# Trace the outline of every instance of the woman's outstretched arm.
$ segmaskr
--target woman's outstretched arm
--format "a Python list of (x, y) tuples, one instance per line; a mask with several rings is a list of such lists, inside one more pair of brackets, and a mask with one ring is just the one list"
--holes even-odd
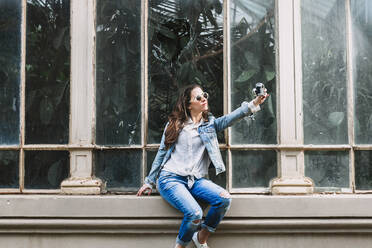
[(262, 104), (269, 95), (267, 94), (266, 94), (262, 96), (257, 96), (255, 99), (248, 103), (249, 102), (243, 102), (240, 107), (236, 109), (230, 113), (215, 119), (214, 124), (216, 131), (217, 132), (221, 131), (230, 126), (231, 126), (238, 121), (252, 113), (254, 113), (260, 110), (260, 106), (258, 105)]

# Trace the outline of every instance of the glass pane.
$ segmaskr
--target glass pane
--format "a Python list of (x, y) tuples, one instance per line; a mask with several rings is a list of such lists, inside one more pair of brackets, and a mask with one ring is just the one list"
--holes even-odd
[(141, 5), (138, 1), (128, 0), (98, 0), (97, 4), (96, 53), (96, 114), (97, 118), (96, 125), (96, 140), (97, 144), (111, 145), (128, 145), (141, 143)]
[(303, 82), (303, 100), (304, 122), (304, 143), (309, 144), (348, 144), (347, 119), (346, 111), (347, 107), (346, 70), (346, 38), (345, 2), (335, 0), (323, 1), (301, 0), (302, 34), (302, 60)]
[(353, 0), (351, 3), (352, 26), (353, 42), (354, 68), (353, 73), (355, 85), (354, 93), (355, 91), (355, 121), (354, 125), (355, 129), (355, 137), (356, 143), (363, 144), (372, 144), (372, 119), (372, 71), (372, 2), (368, 0)]
[(146, 167), (145, 176), (147, 176), (151, 169), (152, 165), (153, 162), (157, 153), (157, 150), (148, 150), (147, 153), (147, 163)]
[(0, 188), (19, 188), (19, 151), (0, 151)]
[(19, 144), (19, 125), (20, 85), (21, 46), (21, 28), (22, 8), (20, 0), (0, 0), (0, 85), (0, 144)]
[(372, 151), (355, 151), (355, 179), (356, 189), (359, 190), (372, 190)]
[(305, 175), (313, 180), (315, 184), (315, 187), (328, 187), (349, 188), (349, 159), (348, 152), (340, 151), (305, 151)]
[(107, 189), (110, 191), (137, 191), (141, 185), (142, 150), (105, 150), (103, 151), (96, 151), (95, 156), (95, 175), (102, 180), (106, 181), (107, 185)]
[(27, 26), (26, 49), (26, 144), (67, 144), (69, 136), (70, 80), (70, 0), (27, 0)]
[(250, 0), (234, 0), (230, 2), (231, 17), (230, 21), (231, 27), (231, 44), (230, 48), (231, 52), (231, 108), (233, 110), (239, 107), (243, 101), (251, 101), (254, 97), (252, 90), (257, 82), (263, 82), (270, 96), (262, 106), (262, 110), (255, 115), (255, 120), (246, 118), (232, 126), (231, 139), (232, 144), (277, 144), (276, 123), (276, 83), (275, 40), (275, 0), (269, 0), (260, 1)]
[(269, 187), (270, 180), (277, 176), (277, 152), (268, 150), (270, 151), (232, 151), (232, 187), (235, 188), (263, 187)]
[(25, 151), (25, 189), (59, 189), (61, 182), (69, 176), (69, 151)]
[[(178, 96), (178, 90), (183, 86), (194, 83), (200, 84), (210, 95), (210, 110), (217, 118), (223, 114), (223, 16), (222, 12), (223, 6), (222, 0), (211, 1), (206, 4), (200, 4), (200, 0), (187, 1), (167, 0), (163, 1), (149, 0), (149, 25), (148, 29), (149, 49), (149, 120), (148, 143), (159, 143), (161, 138), (163, 128)], [(222, 131), (219, 135), (219, 141), (224, 142)]]

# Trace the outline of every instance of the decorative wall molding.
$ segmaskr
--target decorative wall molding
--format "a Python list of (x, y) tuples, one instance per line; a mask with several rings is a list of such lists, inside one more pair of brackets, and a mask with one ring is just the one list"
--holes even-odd
[[(0, 234), (23, 234), (27, 233), (38, 234), (116, 234), (162, 234), (167, 233), (176, 235), (181, 222), (181, 218), (177, 219), (105, 219), (51, 219), (24, 218), (20, 219), (0, 219)], [(356, 218), (352, 219), (241, 219), (227, 218), (221, 222), (218, 231), (219, 234), (264, 234), (325, 233), (348, 234), (353, 233), (364, 234), (368, 234), (372, 233), (372, 220)]]

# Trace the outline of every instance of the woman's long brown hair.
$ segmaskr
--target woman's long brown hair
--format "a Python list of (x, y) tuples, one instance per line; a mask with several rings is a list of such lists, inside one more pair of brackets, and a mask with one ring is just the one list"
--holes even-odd
[[(191, 92), (194, 88), (198, 88), (202, 89), (201, 85), (196, 84), (192, 84), (185, 87), (181, 90), (177, 101), (172, 112), (168, 117), (169, 123), (165, 133), (165, 146), (167, 150), (172, 144), (176, 142), (179, 134), (181, 132), (185, 122), (190, 116), (190, 113), (188, 108), (190, 105), (191, 96)], [(208, 120), (208, 110), (202, 113), (204, 120)]]

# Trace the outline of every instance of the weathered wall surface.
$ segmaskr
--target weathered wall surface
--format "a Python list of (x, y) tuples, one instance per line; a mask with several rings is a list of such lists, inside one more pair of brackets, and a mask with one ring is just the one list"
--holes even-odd
[[(72, 196), (50, 195), (1, 195), (0, 200), (0, 247), (44, 248), (48, 247), (59, 248), (66, 247), (70, 248), (133, 247), (173, 247), (178, 228), (181, 221), (181, 215), (166, 203), (159, 196), (138, 198), (134, 196)], [(233, 204), (227, 216), (221, 224), (216, 234), (211, 237), (209, 244), (212, 248), (225, 247), (280, 248), (325, 247), (330, 248), (369, 247), (372, 242), (372, 212), (369, 208), (372, 202), (372, 196), (366, 195), (314, 195), (310, 196), (234, 196)]]

